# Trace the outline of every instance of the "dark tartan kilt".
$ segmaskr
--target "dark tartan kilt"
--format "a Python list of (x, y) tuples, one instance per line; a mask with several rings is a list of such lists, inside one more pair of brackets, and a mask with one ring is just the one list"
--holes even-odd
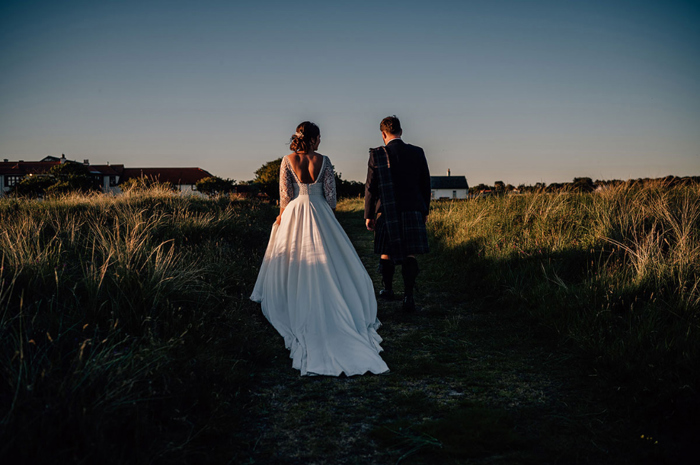
[[(400, 213), (400, 223), (402, 246), (404, 255), (424, 254), (429, 252), (427, 232), (422, 213), (414, 211)], [(374, 254), (385, 254), (390, 255), (389, 238), (383, 215), (380, 215), (375, 224), (374, 249)]]

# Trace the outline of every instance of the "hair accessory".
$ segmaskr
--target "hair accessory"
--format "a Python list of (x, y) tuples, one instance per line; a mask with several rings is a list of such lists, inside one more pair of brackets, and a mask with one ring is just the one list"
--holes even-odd
[(303, 134), (299, 132), (295, 132), (294, 136), (299, 139), (301, 139), (303, 136)]

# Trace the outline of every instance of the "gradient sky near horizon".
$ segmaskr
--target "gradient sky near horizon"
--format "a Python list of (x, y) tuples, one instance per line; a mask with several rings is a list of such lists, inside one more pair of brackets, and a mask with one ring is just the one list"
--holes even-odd
[(307, 119), (319, 124), (323, 138), (319, 151), (329, 156), (344, 179), (364, 181), (368, 148), (382, 144), (378, 127), (381, 118), (394, 113), (402, 120), (405, 140), (425, 148), (432, 174), (464, 174), (471, 185), (501, 180), (510, 184), (569, 181), (582, 175), (601, 180), (700, 174), (700, 2), (696, 1), (394, 1), (369, 2), (263, 1), (28, 1), (0, 2), (0, 158), (34, 160), (50, 155), (137, 167), (162, 166), (199, 166), (218, 176), (250, 181), (261, 164), (289, 153), (288, 141), (298, 123)]

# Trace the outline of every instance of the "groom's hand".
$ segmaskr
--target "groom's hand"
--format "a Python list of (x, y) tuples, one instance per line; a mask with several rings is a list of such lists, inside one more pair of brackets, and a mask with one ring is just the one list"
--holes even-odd
[(374, 219), (366, 219), (366, 226), (367, 230), (372, 231), (374, 231), (375, 221)]

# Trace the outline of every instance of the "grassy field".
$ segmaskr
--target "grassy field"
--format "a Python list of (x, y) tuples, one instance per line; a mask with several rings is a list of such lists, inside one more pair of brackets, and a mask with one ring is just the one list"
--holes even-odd
[[(632, 464), (646, 459), (652, 464), (697, 456), (699, 450), (689, 445), (698, 435), (700, 363), (700, 186), (670, 187), (662, 183), (644, 187), (624, 185), (593, 194), (539, 194), (503, 197), (472, 202), (437, 204), (430, 217), (430, 229), (438, 253), (428, 259), (434, 263), (431, 288), (460, 293), (491, 313), (506, 308), (520, 316), (530, 315), (558, 344), (557, 351), (571, 356), (576, 370), (571, 376), (595, 378), (596, 401), (610, 414), (608, 420), (635, 431), (625, 436), (643, 439), (624, 456)], [(648, 452), (645, 446), (651, 434), (658, 448)], [(625, 434), (616, 439), (623, 445)]]
[(230, 432), (237, 430), (252, 372), (272, 356), (257, 342), (266, 332), (247, 297), (255, 278), (268, 231), (275, 214), (271, 208), (254, 202), (187, 198), (156, 190), (141, 195), (74, 197), (43, 201), (0, 199), (0, 257), (2, 263), (0, 287), (0, 339), (2, 456), (23, 458), (25, 463), (165, 463), (222, 462), (237, 446)]
[[(438, 279), (435, 284), (461, 290), (478, 298), (481, 293), (521, 307), (536, 316), (575, 347), (596, 358), (598, 367), (615, 373), (621, 380), (632, 380), (641, 387), (676, 395), (698, 384), (700, 371), (700, 186), (670, 188), (661, 183), (645, 187), (618, 186), (596, 194), (540, 194), (502, 197), (485, 201), (438, 204), (430, 218), (430, 228), (445, 272), (455, 268), (463, 270), (467, 279)], [(475, 282), (498, 287), (495, 293), (475, 287)]]
[[(380, 303), (384, 357), (392, 370), (388, 375), (345, 378), (299, 378), (280, 338), (248, 299), (277, 210), (264, 203), (225, 198), (212, 200), (180, 197), (161, 190), (122, 196), (69, 197), (41, 202), (0, 198), (0, 366), (4, 380), (0, 389), (0, 458), (19, 458), (27, 463), (418, 463), (681, 463), (695, 452), (691, 443), (698, 434), (700, 274), (700, 188), (659, 186), (621, 187), (594, 194), (534, 194), (435, 204), (428, 221), (432, 252), (422, 258), (417, 296), (420, 312), (404, 316), (397, 302)], [(378, 287), (370, 234), (364, 231), (360, 201), (343, 201), (337, 214)]]

